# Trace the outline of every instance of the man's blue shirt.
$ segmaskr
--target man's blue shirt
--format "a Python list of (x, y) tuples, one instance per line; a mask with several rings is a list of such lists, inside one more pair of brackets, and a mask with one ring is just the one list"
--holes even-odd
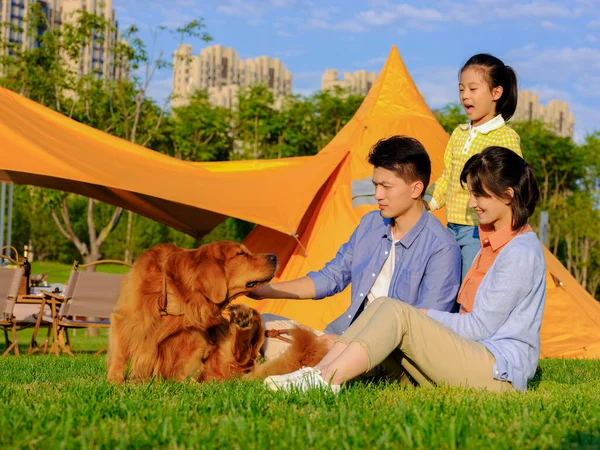
[[(401, 300), (416, 307), (446, 311), (453, 309), (460, 284), (461, 256), (460, 250), (455, 240), (437, 218), (424, 210), (420, 219), (406, 235), (395, 244), (395, 264), (388, 296), (394, 299)], [(351, 304), (345, 312), (326, 327), (325, 333), (342, 334), (352, 322), (379, 275), (393, 244), (393, 238), (390, 220), (382, 217), (378, 210), (365, 215), (347, 243), (341, 246), (334, 259), (327, 263), (322, 270), (307, 274), (314, 282), (316, 293), (315, 299), (320, 299), (340, 293), (352, 282)]]

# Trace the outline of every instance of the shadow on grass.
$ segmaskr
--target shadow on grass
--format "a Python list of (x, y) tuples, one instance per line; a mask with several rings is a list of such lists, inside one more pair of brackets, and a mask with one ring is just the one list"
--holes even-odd
[(580, 431), (573, 431), (564, 438), (562, 442), (564, 448), (573, 448), (596, 449), (600, 448), (600, 430), (588, 430), (584, 431), (578, 430)]
[(534, 391), (538, 389), (541, 382), (542, 382), (542, 378), (544, 370), (540, 367), (538, 365), (538, 367), (534, 376), (528, 383), (528, 389), (533, 390), (535, 390)]

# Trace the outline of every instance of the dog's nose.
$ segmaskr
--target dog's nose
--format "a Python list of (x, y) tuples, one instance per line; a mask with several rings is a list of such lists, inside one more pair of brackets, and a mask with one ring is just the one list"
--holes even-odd
[(270, 255), (267, 255), (268, 260), (274, 264), (277, 264), (277, 255), (273, 254), (268, 254)]

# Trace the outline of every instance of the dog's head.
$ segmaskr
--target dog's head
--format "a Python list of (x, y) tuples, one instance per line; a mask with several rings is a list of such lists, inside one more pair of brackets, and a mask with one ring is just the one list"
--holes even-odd
[[(242, 244), (229, 241), (224, 241), (204, 245), (194, 250), (183, 250), (170, 255), (166, 264), (167, 277), (179, 300), (185, 304), (189, 312), (191, 306), (194, 310), (208, 310), (214, 313), (214, 321), (221, 319), (221, 310), (235, 298), (248, 292), (253, 289), (270, 281), (273, 277), (277, 269), (277, 256), (272, 254), (253, 254)], [(217, 323), (206, 324), (209, 315), (205, 315), (205, 325), (211, 326)]]

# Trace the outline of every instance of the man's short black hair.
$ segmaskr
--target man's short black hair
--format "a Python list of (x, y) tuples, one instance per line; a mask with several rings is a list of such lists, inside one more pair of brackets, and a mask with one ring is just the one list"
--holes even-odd
[(407, 183), (411, 183), (418, 180), (423, 182), (424, 188), (421, 195), (424, 195), (425, 191), (429, 184), (431, 173), (431, 162), (428, 154), (422, 144), (416, 139), (407, 136), (398, 135), (382, 139), (373, 146), (367, 158), (368, 162), (377, 168), (383, 168), (395, 172), (397, 176)]

